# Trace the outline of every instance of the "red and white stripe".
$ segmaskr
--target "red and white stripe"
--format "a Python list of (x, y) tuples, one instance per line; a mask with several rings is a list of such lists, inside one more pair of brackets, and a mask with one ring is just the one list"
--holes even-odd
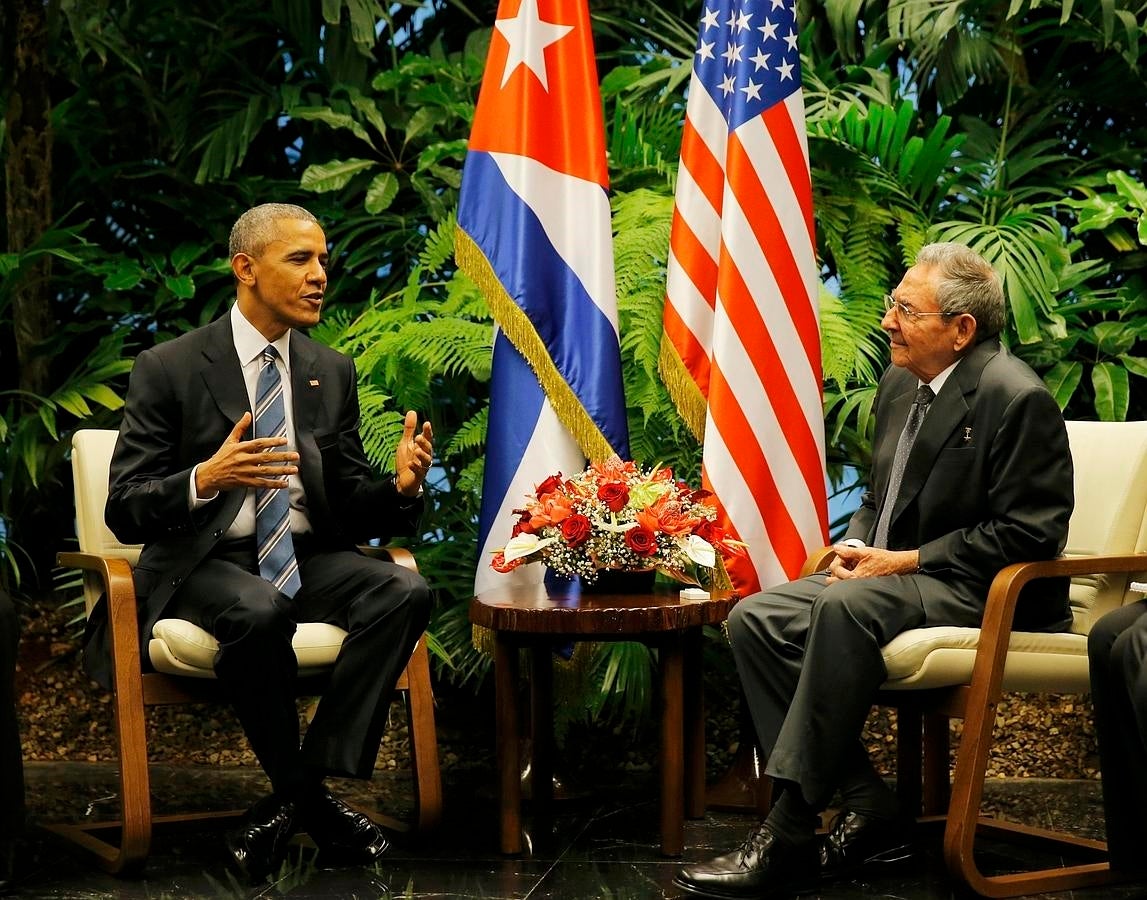
[(797, 91), (729, 134), (724, 116), (694, 72), (688, 105), (672, 230), (664, 321), (665, 333), (706, 403), (702, 483), (717, 496), (726, 528), (747, 545), (748, 559), (735, 561), (729, 570), (736, 587), (745, 595), (794, 578), (808, 553), (828, 540), (816, 265), (808, 155), (801, 92)]

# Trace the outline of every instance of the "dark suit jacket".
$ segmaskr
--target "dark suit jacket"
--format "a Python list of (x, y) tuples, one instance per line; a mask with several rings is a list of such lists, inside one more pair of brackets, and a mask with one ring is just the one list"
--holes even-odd
[[(976, 346), (955, 369), (929, 408), (909, 457), (889, 527), (889, 549), (920, 549), (920, 571), (949, 583), (970, 587), (981, 608), (991, 581), (999, 569), (1013, 562), (1054, 558), (1063, 551), (1073, 504), (1073, 469), (1062, 413), (1038, 376), (993, 339)], [(888, 481), (896, 447), (917, 387), (917, 378), (905, 369), (891, 366), (881, 379), (874, 406), (876, 425), (870, 487), (849, 524), (846, 536), (872, 543), (879, 509)], [(1016, 627), (1022, 630), (1061, 630), (1071, 623), (1066, 580), (1033, 583), (1017, 609)]]
[[(119, 436), (113, 456), (105, 521), (121, 542), (145, 544), (134, 574), (144, 660), (152, 627), (176, 589), (222, 538), (240, 508), (245, 491), (229, 490), (193, 513), (188, 506), (191, 468), (213, 455), (249, 406), (240, 363), (235, 352), (229, 315), (215, 322), (139, 354), (132, 372)], [(376, 481), (361, 444), (356, 376), (353, 361), (296, 331), (290, 339), (290, 366), (296, 443), (309, 520), (319, 547), (347, 548), (364, 539), (412, 533), (421, 510), (421, 501), (410, 502), (396, 493), (392, 479)], [(104, 600), (100, 600), (89, 619), (85, 643), (85, 667), (91, 676), (106, 686), (110, 685), (110, 660)]]

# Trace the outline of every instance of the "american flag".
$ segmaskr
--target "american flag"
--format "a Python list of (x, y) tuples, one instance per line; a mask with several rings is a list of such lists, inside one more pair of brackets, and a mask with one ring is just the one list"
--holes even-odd
[(702, 15), (689, 92), (670, 245), (661, 368), (674, 399), (697, 436), (704, 441), (702, 483), (716, 495), (726, 528), (747, 544), (748, 557), (729, 566), (733, 583), (744, 595), (795, 577), (808, 552), (827, 540), (820, 346), (817, 300), (818, 284), (807, 143), (805, 133), (795, 0), (709, 0)]

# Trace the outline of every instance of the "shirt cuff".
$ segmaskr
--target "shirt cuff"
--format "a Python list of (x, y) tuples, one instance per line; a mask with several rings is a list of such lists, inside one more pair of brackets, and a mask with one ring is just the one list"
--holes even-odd
[(196, 491), (196, 473), (199, 466), (198, 464), (192, 468), (189, 481), (189, 509), (193, 511), (198, 509), (204, 506), (218, 497), (218, 491), (207, 497), (199, 497)]
[(842, 545), (857, 548), (862, 548), (867, 546), (864, 541), (856, 538), (850, 538), (852, 539), (847, 539), (840, 542)]

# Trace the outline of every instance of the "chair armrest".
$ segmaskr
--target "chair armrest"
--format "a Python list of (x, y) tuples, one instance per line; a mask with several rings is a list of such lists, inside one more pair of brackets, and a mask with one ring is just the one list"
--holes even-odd
[[(99, 575), (103, 582), (106, 601), (114, 691), (118, 693), (142, 694), (142, 670), (138, 615), (131, 564), (125, 559), (83, 552), (62, 552), (57, 555), (59, 565), (77, 568)], [(117, 727), (128, 727), (120, 723)]]
[(1013, 627), (1016, 605), (1022, 588), (1031, 581), (1045, 578), (1091, 574), (1126, 573), (1147, 570), (1147, 553), (1126, 555), (1086, 556), (1011, 564), (1000, 570), (991, 583), (981, 625), (981, 634), (972, 675), (969, 703), (987, 704), (996, 702), (1000, 695), (1004, 664)]
[(799, 573), (799, 577), (804, 577), (826, 569), (836, 554), (831, 546), (826, 546), (813, 551), (806, 560)]
[(416, 574), (418, 573), (418, 566), (412, 553), (404, 548), (392, 546), (378, 547), (370, 545), (360, 545), (358, 549), (366, 556), (392, 562), (405, 568)]

